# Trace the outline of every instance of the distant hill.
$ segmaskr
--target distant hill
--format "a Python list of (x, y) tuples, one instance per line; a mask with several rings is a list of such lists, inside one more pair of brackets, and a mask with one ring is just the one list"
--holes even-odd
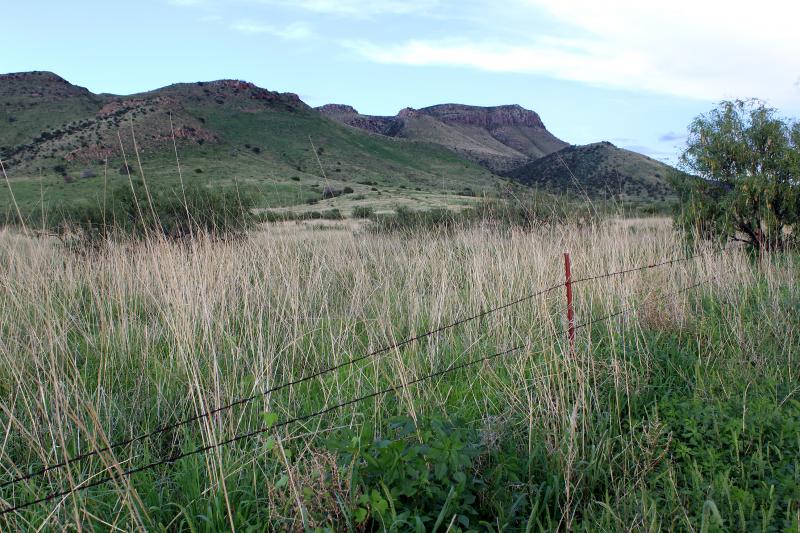
[[(50, 72), (0, 74), (0, 153), (22, 209), (97, 200), (107, 186), (128, 180), (127, 169), (163, 185), (175, 184), (180, 176), (215, 186), (245, 188), (262, 208), (347, 209), (364, 203), (385, 211), (403, 205), (419, 208), (468, 205), (483, 195), (507, 188), (510, 180), (555, 192), (658, 202), (672, 194), (665, 180), (670, 168), (647, 157), (603, 143), (574, 147), (550, 134), (537, 113), (515, 105), (484, 107), (450, 104), (403, 110), (393, 117), (365, 116), (350, 106), (332, 104), (313, 109), (292, 93), (274, 92), (240, 80), (181, 83), (134, 95), (95, 94)], [(12, 199), (7, 187), (0, 187), (0, 210), (9, 211)], [(325, 189), (344, 191), (342, 195), (325, 194)], [(577, 177), (570, 177), (564, 162)]]
[(667, 181), (670, 173), (675, 171), (672, 167), (641, 154), (617, 147), (609, 142), (599, 142), (581, 146), (571, 146), (533, 161), (506, 174), (516, 181), (554, 192), (563, 192), (568, 191), (574, 194), (586, 195), (594, 199), (606, 199), (662, 201), (671, 199), (673, 192)]
[[(325, 186), (353, 190), (353, 196), (392, 205), (393, 198), (411, 202), (413, 194), (476, 195), (495, 190), (502, 180), (485, 168), (434, 142), (384, 137), (342, 125), (306, 105), (295, 94), (273, 92), (243, 81), (231, 80), (177, 84), (144, 93), (125, 96), (92, 93), (50, 72), (34, 72), (0, 75), (0, 152), (21, 199), (34, 203), (40, 196), (38, 180), (41, 171), (46, 200), (60, 201), (96, 195), (108, 164), (110, 180), (128, 178), (118, 170), (123, 166), (123, 151), (135, 173), (139, 171), (133, 136), (146, 175), (161, 182), (177, 181), (177, 166), (172, 139), (173, 129), (184, 174), (220, 185), (252, 185), (260, 192), (262, 205), (273, 207), (319, 201), (319, 207), (337, 207), (341, 200), (325, 200), (320, 190)], [(0, 204), (9, 201), (8, 192), (0, 188)], [(318, 152), (319, 162), (312, 148), (312, 141)]]
[(431, 142), (446, 147), (495, 172), (509, 171), (530, 161), (566, 147), (569, 144), (557, 138), (546, 129), (538, 114), (517, 105), (482, 107), (457, 104), (445, 104), (419, 109), (406, 108), (393, 117), (363, 115), (351, 106), (331, 104), (316, 108), (323, 114), (335, 120), (354, 127), (385, 136)]

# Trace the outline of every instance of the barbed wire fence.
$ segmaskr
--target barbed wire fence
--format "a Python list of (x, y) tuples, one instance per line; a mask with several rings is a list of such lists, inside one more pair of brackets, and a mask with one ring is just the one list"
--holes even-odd
[[(696, 253), (687, 256), (665, 260), (622, 270), (572, 279), (567, 255), (566, 281), (543, 288), (511, 301), (489, 308), (482, 309), (476, 313), (320, 370), (242, 398), (129, 438), (114, 442), (109, 445), (79, 454), (65, 460), (38, 468), (0, 484), (0, 489), (13, 488), (22, 483), (117, 449), (167, 433), (222, 412), (247, 404), (276, 392), (290, 388), (368, 359), (376, 357), (467, 323), (512, 307), (562, 288), (568, 288), (568, 310), (572, 305), (570, 288), (574, 285), (687, 262), (700, 256)], [(315, 411), (271, 424), (266, 424), (250, 431), (187, 451), (175, 453), (167, 457), (141, 466), (123, 470), (120, 465), (112, 461), (107, 470), (117, 467), (118, 471), (93, 480), (87, 479), (69, 489), (54, 491), (42, 497), (26, 501), (0, 509), (0, 516), (59, 499), (96, 487), (131, 477), (138, 473), (174, 463), (184, 458), (209, 452), (300, 422), (319, 417), (374, 398), (387, 395), (436, 378), (532, 347), (532, 339), (529, 338), (506, 349), (458, 363), (411, 380), (400, 383)], [(645, 298), (634, 304), (596, 318), (591, 318), (579, 324), (573, 323), (572, 314), (568, 313), (568, 328), (537, 338), (541, 340), (567, 335), (572, 349), (575, 331), (636, 311), (644, 304), (667, 300), (688, 292), (719, 278), (723, 274), (716, 274), (653, 299)]]

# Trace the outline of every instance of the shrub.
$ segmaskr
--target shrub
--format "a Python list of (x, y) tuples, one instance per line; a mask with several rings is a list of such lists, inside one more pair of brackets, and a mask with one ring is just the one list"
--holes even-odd
[(342, 189), (342, 194), (352, 194), (354, 191), (354, 189), (348, 186), (347, 186)]
[(368, 230), (377, 233), (423, 231), (438, 231), (449, 232), (456, 229), (481, 224), (489, 224), (497, 227), (514, 228), (530, 230), (543, 225), (572, 224), (579, 226), (591, 225), (597, 221), (599, 215), (586, 206), (578, 206), (552, 196), (547, 196), (541, 199), (536, 198), (524, 201), (484, 200), (472, 208), (456, 211), (440, 208), (423, 211), (415, 211), (405, 207), (398, 208), (394, 214), (373, 217), (375, 223)]
[(353, 208), (352, 213), (353, 218), (364, 219), (372, 218), (375, 215), (373, 207), (363, 206), (357, 206)]
[(127, 176), (128, 175), (135, 175), (135, 170), (131, 165), (127, 164), (122, 164), (118, 170), (119, 174)]
[(87, 169), (83, 170), (80, 176), (83, 179), (87, 179), (91, 178), (96, 177), (96, 173), (92, 170), (90, 169)]
[(164, 187), (146, 189), (142, 180), (136, 180), (131, 184), (124, 184), (112, 190), (105, 204), (75, 205), (63, 206), (55, 212), (50, 224), (52, 230), (77, 245), (94, 247), (109, 239), (143, 239), (158, 236), (170, 239), (184, 239), (199, 231), (218, 238), (229, 238), (243, 235), (252, 225), (254, 218), (250, 210), (252, 206), (252, 195), (239, 193), (230, 189), (210, 189), (197, 182), (190, 182), (183, 190)]
[(325, 186), (322, 191), (323, 199), (327, 199), (337, 197), (342, 195), (342, 191), (331, 186)]
[(342, 214), (339, 209), (333, 208), (335, 209), (330, 209), (325, 211), (321, 213), (321, 218), (332, 220), (341, 220), (344, 218)]
[(450, 231), (461, 225), (463, 221), (463, 216), (445, 209), (434, 209), (426, 211), (416, 211), (404, 206), (397, 208), (394, 214), (373, 217), (374, 223), (370, 227), (370, 231), (380, 233), (407, 232), (423, 230), (428, 231)]

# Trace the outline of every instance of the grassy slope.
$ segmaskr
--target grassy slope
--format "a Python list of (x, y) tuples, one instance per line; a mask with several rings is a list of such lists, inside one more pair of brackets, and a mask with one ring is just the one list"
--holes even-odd
[[(261, 207), (304, 206), (306, 201), (321, 198), (322, 187), (352, 188), (356, 191), (347, 198), (321, 201), (318, 209), (356, 203), (414, 203), (419, 191), (436, 198), (436, 203), (455, 204), (465, 201), (458, 194), (468, 188), (479, 194), (494, 191), (499, 180), (483, 168), (436, 144), (384, 138), (340, 125), (299, 104), (279, 96), (275, 102), (254, 101), (219, 88), (207, 93), (209, 85), (183, 84), (121, 99), (132, 110), (115, 117), (95, 120), (90, 124), (46, 144), (30, 162), (19, 156), (20, 164), (7, 169), (17, 201), (25, 212), (35, 211), (43, 195), (47, 210), (69, 202), (97, 201), (106, 187), (104, 166), (97, 160), (65, 162), (62, 155), (89, 142), (110, 147), (109, 189), (126, 182), (127, 176), (117, 171), (123, 164), (115, 133), (121, 132), (131, 163), (138, 169), (130, 137), (130, 123), (137, 135), (145, 176), (155, 184), (175, 186), (179, 177), (171, 140), (167, 113), (172, 111), (176, 129), (187, 124), (216, 139), (199, 144), (196, 139), (181, 139), (178, 146), (185, 179), (204, 180), (213, 185), (236, 185), (256, 197)], [(77, 105), (48, 123), (39, 108), (27, 108), (17, 121), (26, 121), (26, 130), (14, 133), (18, 137), (32, 136), (34, 131), (62, 130), (59, 120), (77, 120), (83, 112), (91, 119), (98, 108)], [(55, 165), (65, 165), (67, 174), (74, 177), (89, 169), (97, 176), (68, 182), (53, 172)], [(0, 188), (0, 209), (9, 213), (11, 206), (9, 188)], [(323, 178), (309, 139), (316, 145), (327, 178)]]
[(85, 89), (72, 85), (51, 73), (35, 72), (16, 76), (12, 75), (0, 76), (0, 154), (5, 154), (10, 148), (23, 143), (29, 143), (42, 132), (50, 130), (57, 126), (80, 120), (96, 113), (102, 105), (102, 98), (92, 94)]
[(529, 157), (492, 137), (486, 129), (480, 127), (465, 125), (458, 126), (444, 123), (431, 116), (421, 114), (412, 118), (405, 118), (403, 130), (398, 135), (404, 138), (430, 142), (446, 146), (459, 153), (463, 153), (471, 159), (479, 162), (504, 166), (513, 166), (523, 164)]
[(610, 143), (603, 142), (580, 146), (573, 146), (532, 162), (525, 166), (508, 173), (508, 176), (523, 183), (539, 186), (551, 191), (562, 191), (567, 190), (579, 194), (586, 194), (593, 199), (618, 198), (628, 201), (655, 202), (664, 202), (673, 198), (674, 193), (667, 183), (668, 174), (674, 171), (671, 167), (638, 153), (618, 148)]

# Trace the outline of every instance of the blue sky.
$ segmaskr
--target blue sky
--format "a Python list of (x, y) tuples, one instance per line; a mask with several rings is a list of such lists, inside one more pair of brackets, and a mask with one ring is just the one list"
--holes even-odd
[(347, 103), (368, 114), (395, 114), (399, 109), (452, 102), (482, 105), (517, 103), (538, 112), (551, 132), (575, 145), (604, 139), (666, 161), (675, 161), (689, 120), (723, 98), (760, 97), (790, 116), (800, 116), (800, 43), (795, 26), (800, 17), (800, 2), (777, 0), (715, 2), (698, 0), (596, 2), (588, 0), (144, 0), (138, 1), (8, 2), (3, 9), (3, 52), (0, 56), (0, 71), (51, 70), (95, 92), (130, 94), (177, 82), (233, 78), (249, 80), (267, 89), (296, 92), (309, 104)]

